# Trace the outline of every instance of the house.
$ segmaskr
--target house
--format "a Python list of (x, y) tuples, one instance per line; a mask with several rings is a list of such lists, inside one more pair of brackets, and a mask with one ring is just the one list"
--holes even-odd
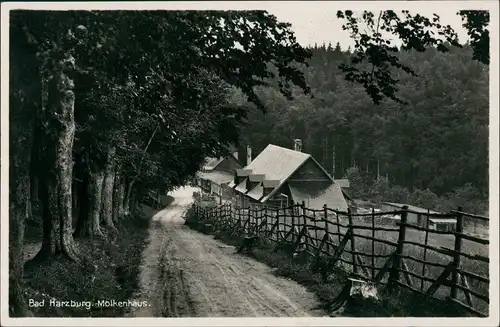
[(429, 229), (437, 230), (442, 231), (451, 231), (455, 230), (456, 222), (456, 218), (448, 217), (450, 218), (440, 217), (428, 217), (428, 215), (434, 215), (441, 213), (434, 211), (411, 205), (407, 204), (395, 203), (387, 202), (383, 202), (381, 206), (381, 211), (390, 211), (401, 210), (403, 206), (407, 206), (410, 211), (407, 216), (407, 222), (411, 224), (416, 225), (423, 227), (427, 227), (427, 219), (429, 219)]
[(235, 169), (239, 169), (243, 167), (234, 154), (225, 157), (213, 158), (207, 158), (201, 170), (197, 174), (198, 185), (204, 193), (212, 194), (218, 197), (220, 204), (224, 198), (230, 198), (232, 191), (227, 186), (233, 179)]
[(348, 205), (341, 188), (325, 170), (311, 155), (301, 152), (296, 142), (296, 150), (289, 149), (270, 144), (252, 161), (244, 169), (236, 169), (233, 181), (228, 185), (236, 191), (237, 203), (240, 207), (247, 208), (255, 205), (259, 206), (284, 207), (305, 202), (306, 207), (313, 209), (321, 209), (325, 204), (330, 208), (342, 211), (347, 211)]

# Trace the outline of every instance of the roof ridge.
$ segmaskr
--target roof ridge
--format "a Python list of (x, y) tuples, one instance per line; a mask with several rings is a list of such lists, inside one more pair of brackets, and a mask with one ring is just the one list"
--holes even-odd
[(286, 151), (291, 152), (304, 155), (305, 156), (311, 157), (311, 154), (304, 152), (300, 151), (296, 151), (296, 150), (280, 146), (273, 144), (270, 143), (266, 148), (271, 146), (274, 147), (279, 148), (284, 150), (288, 150)]

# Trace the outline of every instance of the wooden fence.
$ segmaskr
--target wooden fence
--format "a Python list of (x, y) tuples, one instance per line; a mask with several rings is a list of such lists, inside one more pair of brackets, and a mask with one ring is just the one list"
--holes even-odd
[[(357, 214), (330, 209), (325, 206), (322, 210), (308, 209), (303, 203), (285, 208), (239, 209), (229, 204), (213, 207), (203, 207), (195, 204), (195, 209), (200, 220), (212, 224), (215, 229), (228, 229), (235, 233), (246, 235), (258, 235), (276, 244), (288, 243), (292, 245), (294, 252), (305, 252), (314, 257), (322, 256), (328, 258), (329, 267), (335, 266), (346, 270), (352, 275), (365, 280), (390, 287), (399, 286), (421, 294), (426, 298), (446, 298), (475, 315), (483, 317), (488, 316), (489, 298), (489, 263), (488, 252), (489, 240), (465, 233), (463, 229), (465, 218), (488, 222), (488, 217), (474, 215), (464, 212), (460, 209), (444, 214), (427, 214), (426, 227), (408, 222), (408, 213), (412, 211), (405, 207), (398, 211)], [(429, 228), (429, 218), (456, 218), (456, 226), (454, 231), (442, 231)], [(387, 224), (387, 215), (399, 215), (401, 218)]]

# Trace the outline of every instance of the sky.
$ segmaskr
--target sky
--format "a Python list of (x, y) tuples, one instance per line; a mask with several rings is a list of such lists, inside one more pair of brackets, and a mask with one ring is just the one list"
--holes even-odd
[[(336, 18), (336, 12), (335, 3), (327, 3), (317, 6), (309, 6), (304, 3), (297, 2), (294, 6), (282, 7), (274, 5), (269, 6), (268, 12), (276, 16), (279, 20), (291, 23), (298, 42), (302, 45), (327, 44), (331, 42), (334, 46), (338, 41), (343, 49), (353, 45), (353, 41), (350, 37), (349, 32), (342, 30), (342, 24), (346, 21)], [(429, 8), (425, 8), (421, 10), (413, 10), (409, 12), (412, 14), (420, 14), (430, 18), (434, 13), (440, 16), (440, 20), (443, 25), (450, 25), (457, 32), (460, 42), (466, 42), (468, 38), (465, 30), (462, 26), (461, 17), (455, 13), (459, 10), (452, 10), (444, 8), (439, 8), (435, 9)]]

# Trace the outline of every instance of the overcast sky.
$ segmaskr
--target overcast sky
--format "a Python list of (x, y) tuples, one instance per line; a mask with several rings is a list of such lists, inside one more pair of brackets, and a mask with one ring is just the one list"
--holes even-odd
[[(338, 41), (342, 48), (346, 49), (349, 45), (353, 45), (353, 41), (349, 35), (349, 31), (342, 31), (342, 24), (346, 21), (337, 18), (335, 6), (328, 3), (323, 6), (308, 6), (305, 4), (297, 3), (297, 5), (289, 7), (275, 8), (278, 6), (273, 6), (267, 10), (278, 17), (280, 21), (290, 22), (292, 25), (292, 30), (295, 32), (298, 42), (303, 45), (312, 45), (332, 42), (333, 46)], [(458, 35), (460, 42), (466, 42), (468, 38), (465, 30), (462, 26), (461, 17), (455, 13), (458, 11), (425, 9), (417, 11), (410, 11), (411, 14), (420, 14), (425, 16), (431, 18), (434, 13), (440, 16), (442, 25), (451, 25)]]

